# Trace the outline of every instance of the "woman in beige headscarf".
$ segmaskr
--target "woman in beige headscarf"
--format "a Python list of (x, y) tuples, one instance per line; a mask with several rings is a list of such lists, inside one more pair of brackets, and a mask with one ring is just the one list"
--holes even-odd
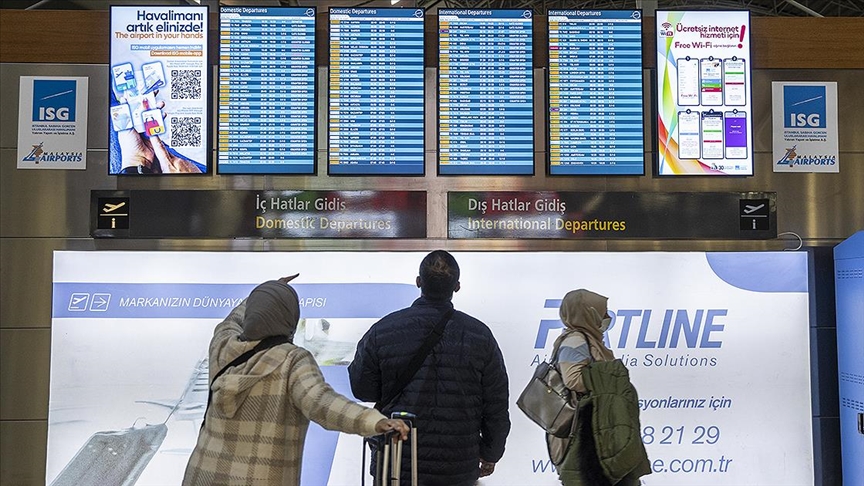
[(183, 486), (215, 485), (228, 486), (265, 485), (298, 486), (300, 482), (303, 447), (310, 421), (314, 421), (326, 429), (367, 436), (396, 431), (405, 439), (409, 430), (402, 420), (388, 419), (376, 410), (359, 405), (337, 393), (325, 382), (321, 371), (310, 352), (292, 343), (300, 313), (298, 293), (288, 284), (296, 275), (262, 283), (216, 327), (208, 350), (212, 376), (264, 339), (274, 336), (286, 336), (283, 343), (258, 352), (244, 363), (232, 366), (212, 383), (212, 402), (206, 412), (206, 419), (186, 468)]
[[(611, 320), (607, 312), (607, 297), (582, 289), (567, 292), (562, 301), (559, 312), (560, 317), (565, 327), (555, 342), (553, 350), (553, 359), (557, 359), (557, 364), (565, 384), (571, 391), (571, 398), (575, 406), (579, 396), (587, 391), (582, 380), (582, 368), (593, 361), (606, 361), (615, 359), (612, 351), (607, 348), (603, 340), (603, 334), (608, 327)], [(557, 467), (559, 477), (566, 486), (581, 485), (590, 486), (609, 485), (608, 481), (603, 477), (598, 468), (586, 466), (585, 462), (577, 459), (591, 457), (590, 450), (586, 451), (593, 444), (586, 444), (577, 437), (559, 438), (547, 434), (550, 458)]]

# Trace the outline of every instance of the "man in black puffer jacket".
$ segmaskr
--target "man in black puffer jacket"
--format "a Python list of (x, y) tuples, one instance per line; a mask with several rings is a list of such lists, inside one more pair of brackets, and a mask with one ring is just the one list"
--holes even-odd
[[(353, 394), (362, 401), (379, 402), (385, 397), (396, 395), (389, 403), (377, 403), (387, 417), (393, 411), (406, 411), (417, 415), (419, 480), (421, 486), (471, 486), (480, 477), (490, 475), (503, 454), (510, 427), (509, 413), (508, 380), (502, 354), (490, 329), (480, 321), (457, 310), (448, 321), (442, 336), (401, 392), (393, 389), (398, 376), (406, 367), (445, 313), (453, 309), (452, 296), (459, 288), (459, 269), (453, 255), (437, 249), (423, 259), (416, 282), (422, 295), (408, 308), (391, 313), (372, 326), (359, 342), (355, 357), (348, 369)], [(403, 485), (410, 476), (409, 447), (403, 447)]]

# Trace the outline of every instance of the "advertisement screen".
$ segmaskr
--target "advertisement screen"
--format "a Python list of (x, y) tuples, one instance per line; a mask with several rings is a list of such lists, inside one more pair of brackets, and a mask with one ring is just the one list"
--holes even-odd
[(640, 10), (550, 10), (547, 17), (549, 34), (549, 175), (644, 175), (643, 95), (642, 70), (642, 14)]
[(334, 175), (424, 175), (424, 11), (420, 9), (378, 8), (330, 8), (329, 13), (329, 174)]
[(218, 105), (218, 172), (225, 174), (313, 174), (315, 170), (315, 8), (224, 7), (220, 8), (220, 40)]
[(440, 9), (438, 13), (439, 65), (439, 105), (438, 127), (439, 149), (439, 174), (446, 175), (532, 175), (534, 171), (533, 84), (533, 15), (531, 10), (474, 10)]
[(109, 104), (109, 174), (116, 175), (160, 174), (199, 174), (208, 172), (207, 152), (209, 144), (208, 97), (209, 90), (208, 61), (208, 10), (206, 6), (181, 6), (171, 7), (149, 6), (129, 7), (111, 6), (111, 17)]
[(656, 15), (657, 41), (657, 87), (658, 159), (657, 174), (662, 175), (728, 175), (753, 176), (752, 130), (747, 120), (751, 118), (750, 27), (748, 11), (723, 12), (705, 11), (658, 11)]
[[(585, 287), (608, 297), (612, 323), (605, 336), (606, 344), (627, 367), (639, 395), (642, 434), (653, 473), (643, 478), (644, 485), (683, 486), (809, 486), (813, 484), (807, 269), (805, 252), (707, 253), (470, 253), (453, 253), (461, 268), (460, 289), (453, 297), (455, 307), (486, 323), (499, 343), (509, 375), (511, 431), (505, 453), (492, 474), (478, 483), (485, 486), (549, 486), (561, 484), (548, 456), (543, 432), (514, 405), (537, 365), (548, 357), (562, 326), (557, 309), (567, 291)], [(46, 484), (104, 485), (108, 473), (114, 484), (153, 485), (179, 484), (200, 428), (207, 397), (207, 351), (214, 327), (261, 282), (300, 272), (292, 283), (301, 299), (301, 318), (294, 342), (312, 352), (332, 387), (350, 397), (346, 365), (352, 361), (358, 339), (382, 316), (409, 305), (420, 295), (415, 280), (424, 252), (93, 252), (55, 252)], [(306, 440), (302, 482), (303, 486), (357, 486), (361, 476), (361, 438), (311, 426)]]

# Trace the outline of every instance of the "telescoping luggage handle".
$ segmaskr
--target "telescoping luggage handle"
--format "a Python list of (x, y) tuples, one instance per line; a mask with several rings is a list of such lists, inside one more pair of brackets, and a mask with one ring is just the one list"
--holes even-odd
[[(382, 457), (377, 461), (377, 467), (379, 482), (377, 483), (381, 486), (400, 486), (401, 476), (402, 446), (403, 441), (397, 439), (392, 453), (390, 449), (391, 443), (394, 443), (393, 438), (398, 432), (392, 431), (385, 434), (385, 439)], [(406, 412), (392, 412), (390, 418), (397, 419), (401, 419), (407, 423), (410, 429), (409, 433), (411, 444), (411, 486), (418, 486), (417, 441), (416, 415)]]

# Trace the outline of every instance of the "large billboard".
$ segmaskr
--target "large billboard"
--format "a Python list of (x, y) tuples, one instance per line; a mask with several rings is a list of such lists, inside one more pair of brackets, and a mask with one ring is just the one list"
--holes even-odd
[[(560, 300), (571, 289), (587, 288), (608, 296), (613, 323), (606, 335), (608, 345), (628, 367), (640, 399), (642, 433), (653, 471), (643, 484), (664, 486), (813, 485), (807, 276), (806, 255), (798, 252), (720, 253), (513, 253), (455, 253), (461, 268), (461, 289), (454, 297), (455, 306), (487, 323), (499, 342), (509, 371), (512, 429), (505, 454), (493, 475), (480, 481), (483, 486), (548, 486), (560, 484), (549, 460), (542, 431), (518, 410), (514, 403), (538, 363), (548, 357), (562, 324), (557, 317)], [(207, 396), (207, 348), (213, 329), (259, 282), (299, 272), (294, 284), (301, 299), (301, 323), (294, 342), (312, 351), (335, 390), (350, 396), (346, 368), (363, 333), (381, 316), (409, 304), (420, 294), (414, 283), (423, 252), (56, 252), (54, 264), (51, 376), (46, 484), (99, 484), (100, 473), (140, 485), (178, 484), (196, 440)], [(312, 426), (307, 439), (302, 482), (303, 486), (354, 486), (360, 483), (361, 439)]]

